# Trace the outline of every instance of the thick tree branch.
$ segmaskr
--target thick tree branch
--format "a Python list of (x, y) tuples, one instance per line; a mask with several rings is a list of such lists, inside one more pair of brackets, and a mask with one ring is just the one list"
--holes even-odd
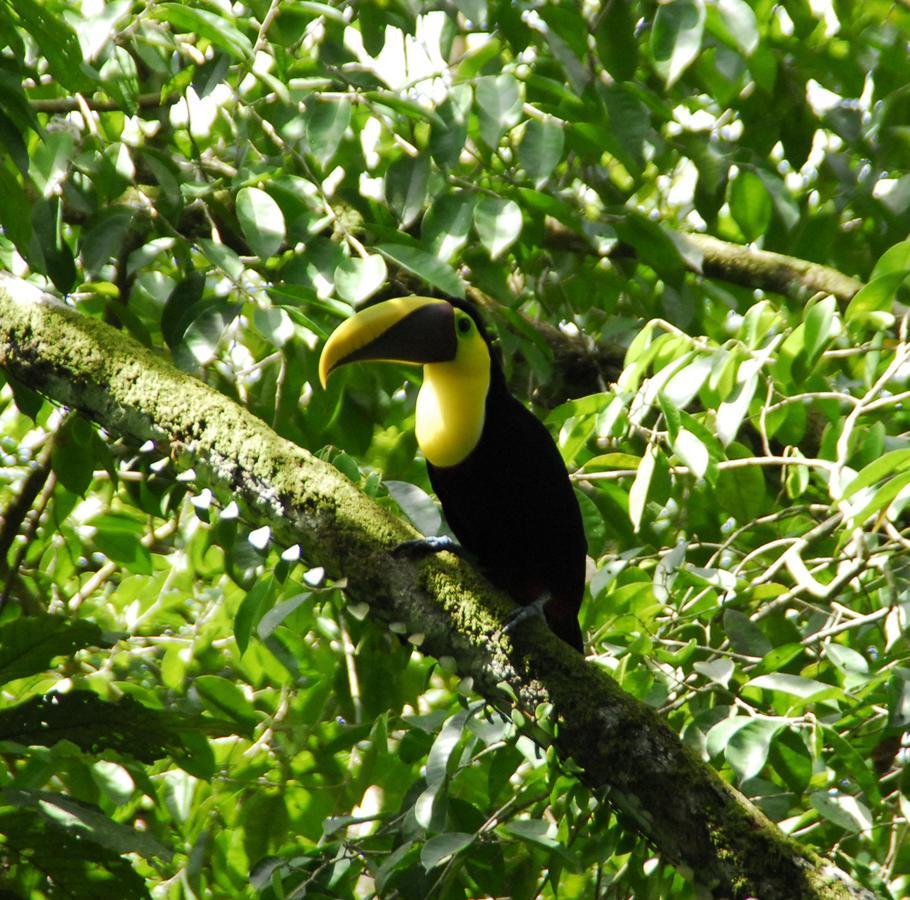
[(141, 442), (151, 438), (174, 454), (187, 455), (202, 478), (246, 503), (283, 543), (300, 543), (309, 559), (324, 566), (332, 577), (346, 576), (349, 599), (367, 602), (382, 619), (404, 623), (410, 632), (424, 635), (422, 649), (435, 656), (450, 655), (482, 695), (501, 705), (506, 684), (524, 710), (533, 711), (545, 702), (552, 711), (539, 732), (553, 731), (559, 754), (579, 765), (583, 781), (623, 812), (657, 846), (666, 861), (680, 865), (717, 897), (830, 898), (872, 896), (849, 884), (841, 872), (783, 835), (765, 816), (689, 752), (653, 709), (630, 698), (605, 674), (566, 647), (539, 622), (527, 623), (512, 640), (498, 635), (506, 603), (459, 561), (448, 557), (415, 564), (390, 557), (389, 549), (412, 532), (358, 491), (335, 469), (273, 433), (265, 424), (221, 394), (180, 371), (121, 332), (59, 304), (29, 285), (0, 273), (0, 367), (57, 402), (81, 409), (105, 428)]
[(702, 272), (709, 277), (723, 279), (745, 286), (797, 297), (808, 296), (821, 292), (831, 294), (845, 304), (864, 286), (862, 282), (828, 266), (786, 255), (727, 242), (706, 234), (681, 233), (682, 239), (697, 248), (703, 257)]
[[(828, 266), (791, 256), (724, 241), (709, 235), (692, 232), (676, 232), (666, 229), (676, 243), (686, 245), (695, 252), (685, 254), (683, 261), (693, 273), (727, 281), (751, 288), (774, 292), (797, 298), (807, 298), (818, 292), (830, 293), (843, 303), (847, 303), (864, 284), (860, 281)], [(554, 220), (548, 220), (548, 241), (579, 252), (616, 257), (635, 256), (635, 249), (623, 243), (615, 245), (607, 254), (601, 254), (581, 235)]]

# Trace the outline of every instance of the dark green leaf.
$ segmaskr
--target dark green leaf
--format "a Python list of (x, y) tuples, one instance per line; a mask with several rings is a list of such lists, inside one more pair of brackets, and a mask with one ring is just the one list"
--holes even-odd
[(725, 611), (723, 617), (724, 630), (734, 650), (744, 655), (761, 658), (768, 654), (772, 649), (771, 643), (759, 628), (749, 620), (747, 616), (737, 610), (731, 608)]
[(82, 620), (73, 622), (58, 616), (35, 616), (16, 620), (0, 626), (0, 685), (47, 670), (53, 659), (59, 656), (70, 656), (79, 649), (104, 643), (101, 631), (94, 623)]
[(206, 706), (220, 717), (235, 721), (251, 732), (261, 720), (253, 706), (240, 689), (233, 681), (217, 675), (199, 675), (192, 684)]
[(550, 120), (531, 119), (526, 126), (518, 149), (519, 161), (529, 176), (539, 188), (552, 173), (561, 160), (564, 146), (564, 131), (562, 125)]
[(427, 186), (429, 174), (429, 160), (424, 156), (413, 158), (405, 156), (390, 165), (385, 177), (385, 198), (390, 208), (398, 217), (403, 228), (410, 226), (423, 210), (427, 195)]

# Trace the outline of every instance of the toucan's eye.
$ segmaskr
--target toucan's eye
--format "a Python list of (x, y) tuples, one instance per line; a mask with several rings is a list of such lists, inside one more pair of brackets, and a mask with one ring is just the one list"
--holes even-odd
[(472, 323), (470, 318), (466, 317), (460, 317), (458, 321), (458, 329), (462, 334), (466, 334), (471, 331)]

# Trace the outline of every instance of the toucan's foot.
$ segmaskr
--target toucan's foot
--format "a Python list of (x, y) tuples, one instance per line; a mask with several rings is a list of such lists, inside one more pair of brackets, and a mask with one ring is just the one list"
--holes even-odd
[(391, 552), (393, 557), (418, 559), (429, 555), (446, 551), (465, 558), (466, 552), (462, 546), (448, 536), (431, 536), (407, 541), (398, 544)]
[(521, 624), (535, 617), (539, 617), (544, 618), (544, 609), (551, 596), (550, 592), (544, 592), (534, 601), (528, 605), (519, 607), (510, 614), (502, 630), (503, 634), (510, 634)]

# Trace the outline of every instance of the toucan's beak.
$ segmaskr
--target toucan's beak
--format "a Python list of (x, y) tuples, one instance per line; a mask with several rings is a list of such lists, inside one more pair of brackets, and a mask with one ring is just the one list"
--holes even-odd
[(388, 300), (364, 309), (342, 323), (330, 336), (323, 349), (319, 364), (319, 378), (325, 388), (329, 375), (337, 368), (348, 363), (365, 360), (425, 364), (451, 361), (456, 357), (457, 343), (454, 308), (448, 302), (434, 298), (412, 296)]

